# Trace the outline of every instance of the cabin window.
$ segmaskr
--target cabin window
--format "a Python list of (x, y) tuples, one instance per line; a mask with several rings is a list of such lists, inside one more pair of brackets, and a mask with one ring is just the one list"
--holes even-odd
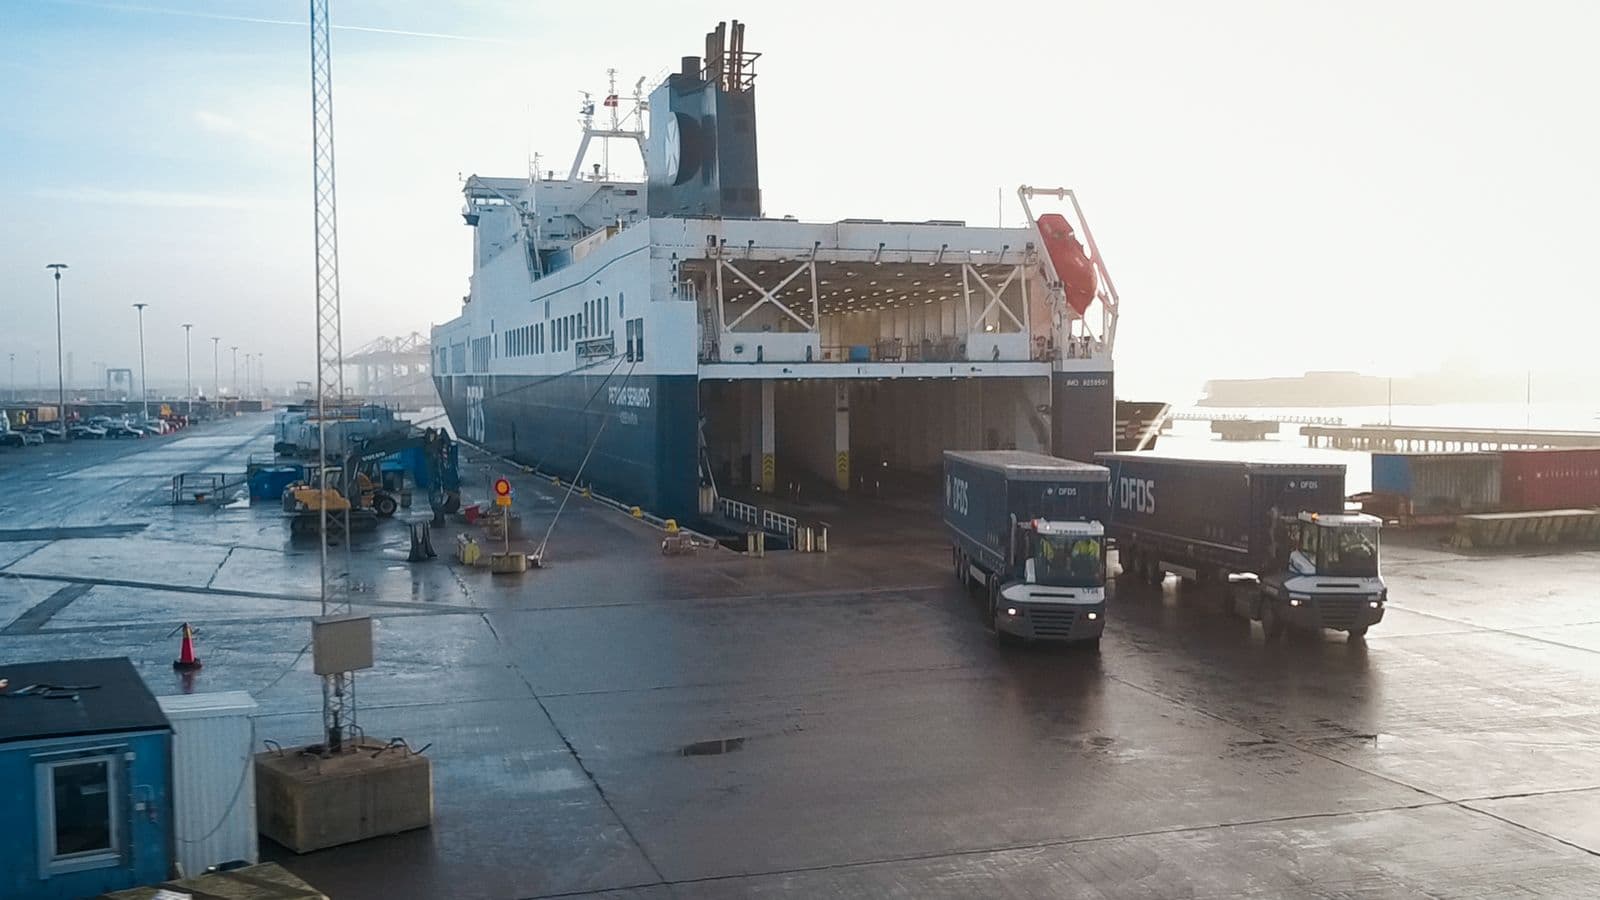
[(123, 865), (120, 798), (120, 757), (114, 753), (41, 763), (36, 768), (39, 861), (42, 879), (64, 872)]
[(1318, 529), (1313, 527), (1301, 527), (1299, 544), (1301, 551), (1314, 561), (1317, 557), (1319, 541)]

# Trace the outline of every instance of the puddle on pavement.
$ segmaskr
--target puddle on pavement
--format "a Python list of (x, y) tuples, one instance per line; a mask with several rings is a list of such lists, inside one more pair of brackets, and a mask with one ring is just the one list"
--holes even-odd
[(742, 737), (726, 739), (703, 741), (693, 743), (686, 745), (680, 749), (680, 756), (699, 756), (720, 755), (733, 752), (742, 749), (746, 739)]
[(532, 789), (538, 793), (551, 793), (579, 789), (587, 787), (587, 783), (581, 774), (567, 769), (552, 769), (532, 773), (531, 780)]

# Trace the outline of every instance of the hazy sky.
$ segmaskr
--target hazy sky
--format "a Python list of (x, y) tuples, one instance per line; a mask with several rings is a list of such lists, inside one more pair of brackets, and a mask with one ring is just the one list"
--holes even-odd
[[(471, 270), (457, 174), (522, 174), (531, 149), (562, 169), (575, 148), (578, 91), (603, 91), (606, 67), (654, 80), (697, 51), (717, 18), (743, 18), (758, 61), (760, 150), (766, 213), (827, 221), (844, 217), (996, 219), (996, 187), (1006, 187), (1005, 219), (1019, 222), (1018, 183), (1076, 187), (1124, 301), (1117, 365), (1125, 393), (1184, 393), (1205, 377), (1285, 374), (1320, 367), (1403, 373), (1477, 355), (1491, 368), (1591, 368), (1600, 319), (1600, 220), (1598, 3), (1299, 2), (801, 3), (575, 3), (334, 0), (334, 70), (346, 348), (452, 318)], [(64, 316), (78, 382), (91, 381), (94, 361), (136, 365), (133, 301), (144, 301), (151, 382), (183, 377), (182, 321), (194, 321), (197, 380), (210, 385), (210, 335), (265, 356), (269, 379), (311, 378), (314, 351), (306, 4), (271, 0), (0, 1), (0, 353), (17, 352), (19, 382), (32, 384), (34, 349), (53, 367), (53, 306), (45, 263), (67, 261)]]

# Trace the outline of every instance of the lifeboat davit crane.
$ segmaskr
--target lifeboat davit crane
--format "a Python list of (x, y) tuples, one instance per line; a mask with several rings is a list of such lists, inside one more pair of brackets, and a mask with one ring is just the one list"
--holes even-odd
[[(1058, 346), (1067, 345), (1067, 339), (1095, 338), (1103, 345), (1105, 353), (1109, 354), (1114, 340), (1118, 309), (1118, 297), (1074, 192), (1065, 188), (1037, 188), (1024, 185), (1018, 188), (1019, 200), (1030, 223), (1039, 235), (1044, 251), (1040, 256), (1042, 271), (1052, 296), (1052, 313), (1058, 329)], [(1042, 196), (1067, 201), (1081, 230), (1082, 242), (1068, 217), (1058, 213), (1046, 213), (1036, 217), (1029, 201)], [(1088, 312), (1097, 299), (1102, 307), (1101, 325), (1096, 336), (1089, 327)]]

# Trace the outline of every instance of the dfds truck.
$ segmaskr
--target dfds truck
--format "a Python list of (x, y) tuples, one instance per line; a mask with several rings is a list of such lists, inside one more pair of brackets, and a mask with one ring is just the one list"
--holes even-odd
[(1101, 520), (1106, 512), (1109, 473), (1106, 467), (1020, 451), (946, 451), (944, 455), (945, 521), (950, 536), (955, 574), (965, 584), (977, 583), (983, 588), (997, 635), (1002, 642), (1023, 639), (1080, 641), (1097, 647), (1105, 624), (1105, 531)]
[(1235, 611), (1261, 622), (1268, 639), (1278, 637), (1286, 627), (1339, 629), (1358, 639), (1383, 618), (1388, 592), (1379, 571), (1379, 518), (1344, 512), (1344, 465), (1224, 461), (1162, 457), (1144, 453), (1100, 453), (1095, 456), (1110, 469), (1111, 505), (1107, 532), (1116, 545), (1123, 573), (1159, 585), (1168, 572), (1202, 583), (1227, 580), (1230, 575), (1253, 575), (1260, 589), (1235, 595)]

